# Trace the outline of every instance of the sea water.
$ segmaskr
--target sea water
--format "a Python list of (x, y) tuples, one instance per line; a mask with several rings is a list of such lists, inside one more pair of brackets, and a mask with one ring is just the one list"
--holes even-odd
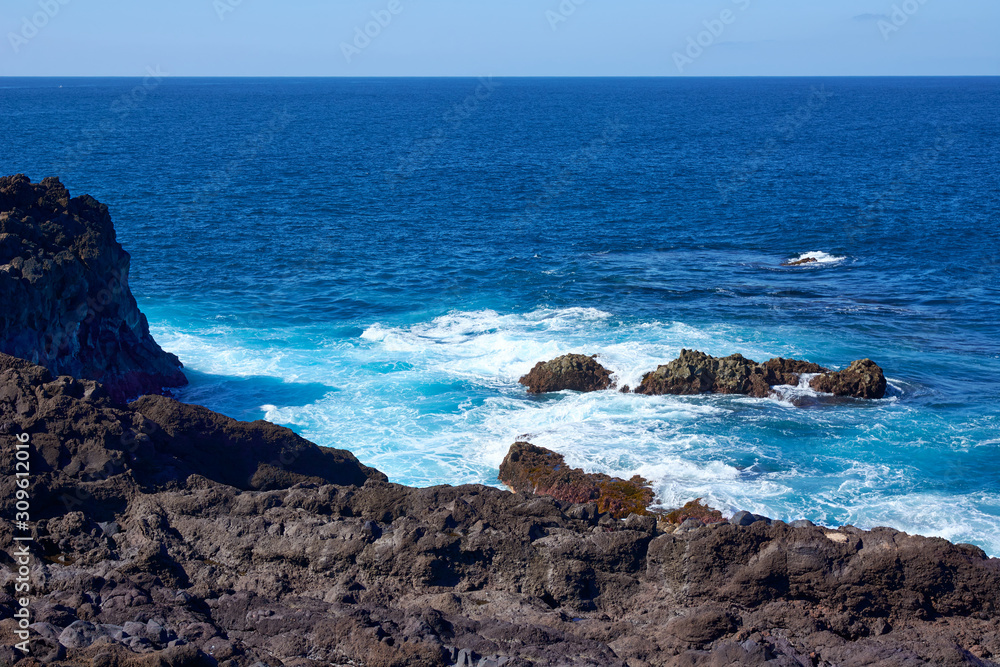
[[(1000, 131), (1000, 79), (172, 79), (0, 79), (0, 172), (61, 177), (74, 194), (88, 193), (109, 205), (122, 243), (132, 255), (131, 286), (159, 344), (181, 357), (191, 383), (178, 396), (241, 419), (263, 418), (288, 426), (317, 444), (348, 449), (398, 482), (418, 485), (496, 483), (498, 466), (511, 443), (522, 439), (561, 452), (572, 465), (621, 476), (644, 475), (667, 507), (699, 497), (726, 511), (745, 509), (786, 520), (805, 518), (829, 525), (886, 526), (973, 543), (1000, 557), (1000, 306)], [(642, 374), (676, 357), (683, 347), (762, 360), (777, 356), (807, 359), (836, 369), (868, 356), (885, 368), (890, 388), (884, 400), (860, 401), (819, 396), (804, 384), (767, 399), (732, 396), (647, 397), (613, 391), (529, 396), (517, 380), (537, 362), (570, 352), (598, 354), (619, 385), (637, 386)], [(781, 264), (805, 257), (816, 261), (789, 268)]]

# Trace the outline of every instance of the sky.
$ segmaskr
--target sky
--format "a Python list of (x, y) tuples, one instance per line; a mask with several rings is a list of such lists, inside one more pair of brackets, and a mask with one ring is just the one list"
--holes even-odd
[(0, 76), (143, 76), (152, 70), (168, 76), (858, 76), (891, 75), (1000, 75), (1000, 0), (563, 0), (97, 0), (0, 0)]

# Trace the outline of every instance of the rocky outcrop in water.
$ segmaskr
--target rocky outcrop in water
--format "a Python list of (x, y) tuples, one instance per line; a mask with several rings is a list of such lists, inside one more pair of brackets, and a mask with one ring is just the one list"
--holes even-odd
[(672, 394), (677, 395), (691, 395), (705, 393), (743, 394), (758, 397), (767, 397), (771, 389), (761, 365), (738, 354), (718, 359), (698, 351), (683, 349), (677, 359), (645, 375), (635, 393), (654, 395)]
[(870, 359), (863, 359), (853, 362), (847, 369), (840, 371), (817, 376), (810, 381), (810, 387), (817, 391), (833, 394), (839, 396), (847, 396), (865, 399), (879, 399), (884, 397), (887, 387), (887, 382), (882, 369)]
[(811, 380), (810, 386), (819, 391), (860, 398), (883, 398), (885, 391), (885, 380), (881, 369), (871, 360), (855, 361), (847, 371), (832, 373), (815, 363), (791, 359), (775, 358), (761, 364), (737, 354), (722, 358), (716, 358), (699, 351), (683, 349), (677, 359), (645, 375), (635, 393), (650, 395), (693, 395), (705, 393), (738, 394), (762, 398), (770, 395), (772, 387), (778, 385), (797, 385), (802, 374), (823, 374)]
[(86, 195), (73, 198), (57, 179), (48, 178), (35, 185), (24, 175), (0, 178), (0, 351), (38, 363), (58, 375), (101, 381), (111, 395), (121, 400), (186, 384), (178, 358), (163, 351), (150, 336), (147, 321), (139, 310), (128, 283), (130, 257), (118, 243), (107, 207)]
[(590, 356), (579, 354), (567, 354), (546, 362), (538, 362), (529, 373), (519, 379), (519, 383), (526, 386), (529, 393), (536, 394), (569, 390), (587, 392), (603, 390), (612, 386), (611, 373), (596, 361), (596, 355)]
[[(394, 485), (344, 452), (323, 452), (282, 428), (240, 423), (160, 397), (144, 398), (127, 407), (112, 400), (96, 382), (53, 377), (40, 367), (3, 357), (0, 366), (0, 429), (5, 439), (22, 430), (32, 434), (32, 577), (31, 659), (16, 651), (12, 524), (0, 522), (0, 662), (21, 665), (198, 665), (236, 667), (320, 664), (383, 666), (506, 665), (670, 666), (677, 665), (991, 665), (1000, 652), (1000, 563), (972, 547), (880, 529), (868, 532), (751, 519), (746, 526), (691, 517), (706, 508), (689, 506), (680, 527), (635, 514), (618, 521), (592, 501), (582, 504), (477, 485), (420, 489)], [(0, 513), (7, 518), (14, 508), (12, 456), (0, 459)], [(557, 455), (519, 445), (519, 459), (565, 467)], [(216, 465), (225, 455), (238, 475)]]

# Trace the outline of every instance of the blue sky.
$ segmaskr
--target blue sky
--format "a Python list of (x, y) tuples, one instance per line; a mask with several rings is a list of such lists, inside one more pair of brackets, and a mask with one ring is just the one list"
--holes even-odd
[(151, 67), (173, 76), (646, 76), (835, 75), (1000, 75), (1000, 2), (994, 0), (633, 0), (225, 0), (0, 0), (0, 76), (94, 75), (141, 76)]

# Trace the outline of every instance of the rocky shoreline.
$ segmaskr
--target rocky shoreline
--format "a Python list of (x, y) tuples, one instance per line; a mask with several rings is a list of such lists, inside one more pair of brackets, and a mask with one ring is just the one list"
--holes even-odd
[[(651, 512), (652, 492), (642, 478), (623, 480), (570, 468), (559, 454), (524, 443), (513, 443), (500, 475), (515, 491), (477, 485), (417, 489), (394, 484), (346, 451), (320, 448), (285, 428), (260, 421), (246, 424), (162, 395), (133, 396), (181, 382), (179, 362), (155, 346), (127, 288), (92, 318), (83, 310), (97, 270), (127, 270), (104, 207), (69, 195), (54, 179), (36, 185), (16, 176), (0, 180), (0, 262), (5, 314), (0, 365), (0, 437), (12, 443), (23, 433), (30, 439), (31, 541), (15, 543), (16, 475), (13, 456), (0, 460), (0, 665), (208, 666), (400, 665), (578, 665), (639, 667), (666, 665), (996, 665), (1000, 659), (1000, 563), (975, 547), (878, 528), (870, 531), (786, 523), (742, 512), (728, 519), (695, 501), (673, 512)], [(762, 363), (683, 352), (679, 360), (654, 371), (642, 385), (746, 393), (792, 374), (816, 373), (830, 393), (875, 398), (883, 372), (865, 359), (838, 374), (789, 360)], [(546, 391), (612, 388), (592, 357), (538, 364)], [(29, 655), (19, 650), (16, 545), (27, 545), (31, 586)], [(48, 351), (30, 347), (55, 330), (73, 339)], [(70, 289), (65, 277), (83, 278), (87, 287)]]

